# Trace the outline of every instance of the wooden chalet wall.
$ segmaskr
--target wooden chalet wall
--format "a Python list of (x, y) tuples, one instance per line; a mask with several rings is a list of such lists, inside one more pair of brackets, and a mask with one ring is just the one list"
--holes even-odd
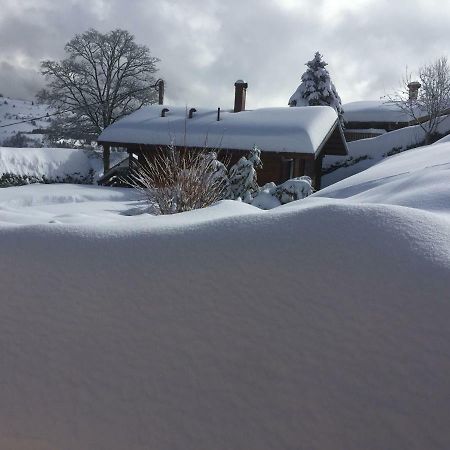
[(383, 129), (387, 131), (392, 131), (406, 127), (411, 125), (413, 122), (362, 122), (350, 121), (346, 123), (346, 128), (351, 130), (368, 129)]
[[(272, 182), (279, 184), (289, 179), (305, 175), (311, 177), (313, 186), (317, 191), (321, 186), (322, 159), (324, 155), (339, 155), (343, 156), (347, 154), (347, 150), (343, 133), (336, 120), (335, 124), (324, 138), (316, 153), (287, 152), (261, 151), (262, 169), (257, 169), (258, 183), (261, 187), (267, 183)], [(129, 161), (129, 170), (132, 174), (137, 157), (132, 157), (133, 154), (137, 156), (138, 163), (143, 164), (149, 162), (168, 147), (159, 145), (123, 144), (108, 141), (107, 145), (126, 148), (130, 156)], [(221, 149), (217, 152), (219, 159), (229, 168), (236, 163), (243, 156), (248, 156), (249, 150)], [(179, 151), (203, 151), (203, 148), (187, 147), (175, 147)]]
[[(315, 159), (313, 155), (307, 154), (267, 152), (261, 151), (261, 157), (263, 168), (257, 169), (258, 183), (261, 186), (267, 183), (272, 182), (279, 184), (291, 178), (306, 175), (311, 177), (315, 189), (320, 189), (321, 168), (322, 164), (322, 157)], [(161, 150), (159, 146), (127, 146), (128, 153), (138, 154), (138, 164), (145, 164), (145, 161), (151, 162)], [(230, 168), (233, 165), (243, 156), (248, 156), (248, 151), (225, 149), (218, 152), (218, 158)], [(133, 170), (133, 158), (130, 157), (130, 170)], [(188, 148), (187, 151), (198, 151), (203, 149)], [(333, 147), (333, 141), (328, 144)]]

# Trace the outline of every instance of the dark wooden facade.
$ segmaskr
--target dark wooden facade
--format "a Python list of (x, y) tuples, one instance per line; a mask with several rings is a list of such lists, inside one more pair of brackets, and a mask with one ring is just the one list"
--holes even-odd
[(356, 130), (363, 129), (361, 130), (374, 129), (379, 129), (387, 131), (392, 131), (396, 130), (412, 125), (413, 123), (412, 121), (398, 122), (387, 122), (389, 121), (381, 122), (360, 122), (353, 121), (349, 122), (346, 122), (346, 129)]
[[(291, 178), (306, 175), (310, 176), (313, 180), (315, 185), (319, 186), (321, 177), (317, 177), (318, 169), (318, 164), (323, 158), (314, 159), (311, 155), (300, 156), (295, 153), (285, 153), (267, 152), (261, 151), (262, 168), (257, 169), (258, 181), (261, 186), (272, 181), (278, 184)], [(152, 146), (141, 146), (140, 150), (132, 149), (128, 149), (129, 154), (136, 154), (138, 164), (144, 164), (152, 161), (153, 157), (162, 149)], [(237, 163), (240, 158), (244, 156), (248, 156), (249, 150), (220, 150), (218, 153), (218, 158), (229, 167)], [(187, 151), (200, 151), (203, 149), (191, 148)], [(134, 168), (130, 166), (130, 172)], [(133, 161), (132, 157), (129, 161)]]

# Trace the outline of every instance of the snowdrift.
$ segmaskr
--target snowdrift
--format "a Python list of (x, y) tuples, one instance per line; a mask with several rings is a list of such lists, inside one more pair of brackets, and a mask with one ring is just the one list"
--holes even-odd
[[(444, 143), (404, 153), (308, 198), (266, 212), (238, 202), (226, 201), (208, 209), (166, 217), (120, 215), (139, 203), (127, 190), (76, 186), (58, 201), (56, 186), (29, 186), (0, 190), (0, 276), (2, 291), (0, 306), (0, 448), (41, 449), (295, 449), (449, 449), (450, 385), (450, 326), (450, 144)], [(40, 199), (33, 205), (23, 200), (28, 194)], [(441, 196), (430, 197), (434, 185), (443, 191)]]
[[(87, 179), (92, 171), (93, 178), (97, 178), (99, 174), (103, 172), (103, 163), (100, 154), (90, 150), (57, 148), (22, 148), (0, 147), (0, 177), (5, 174), (12, 174), (16, 176), (22, 177), (26, 176), (40, 178), (44, 177), (50, 180), (60, 179), (64, 179), (69, 176), (78, 179)], [(127, 156), (124, 152), (114, 152), (112, 155), (112, 164), (114, 164)]]
[[(417, 146), (424, 142), (425, 138), (425, 134), (422, 128), (418, 125), (416, 125), (389, 132), (377, 137), (348, 142), (349, 157), (345, 158), (334, 156), (327, 156), (323, 159), (325, 168), (337, 163), (342, 163), (346, 160), (353, 159), (347, 167), (341, 167), (334, 171), (322, 177), (322, 187), (328, 186), (353, 175), (361, 172), (374, 165), (393, 154), (404, 151), (411, 147)], [(448, 133), (450, 129), (450, 116), (448, 116), (438, 125), (438, 132), (442, 134)], [(355, 164), (352, 162), (357, 161)]]

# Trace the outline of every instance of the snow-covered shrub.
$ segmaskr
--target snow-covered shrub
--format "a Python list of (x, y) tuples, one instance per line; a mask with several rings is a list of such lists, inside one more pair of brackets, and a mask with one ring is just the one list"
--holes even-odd
[(0, 188), (25, 185), (38, 183), (43, 184), (54, 184), (58, 183), (77, 184), (93, 184), (94, 170), (90, 169), (88, 174), (84, 175), (79, 172), (76, 172), (72, 174), (68, 174), (64, 176), (48, 177), (44, 175), (40, 176), (32, 175), (19, 175), (11, 173), (3, 173), (0, 177)]
[(229, 174), (230, 190), (230, 199), (241, 199), (245, 202), (250, 203), (255, 195), (259, 192), (259, 187), (257, 183), (257, 176), (256, 169), (262, 167), (261, 152), (255, 145), (247, 157), (244, 156), (240, 158), (238, 162), (230, 168)]
[(145, 159), (144, 163), (138, 165), (131, 175), (128, 184), (140, 191), (149, 204), (152, 211), (156, 214), (171, 214), (206, 207), (218, 201), (226, 198), (229, 194), (229, 184), (226, 175), (226, 168), (217, 158), (217, 153), (205, 150), (193, 151), (179, 151), (173, 147), (164, 148), (152, 158)]
[(203, 153), (203, 157), (206, 159), (205, 164), (206, 168), (211, 170), (211, 184), (222, 186), (221, 187), (223, 198), (230, 198), (231, 192), (230, 181), (228, 175), (228, 170), (225, 164), (218, 159), (218, 153), (213, 151)]
[(260, 189), (258, 193), (251, 202), (252, 205), (261, 209), (267, 210), (272, 209), (276, 207), (281, 205), (280, 201), (275, 195), (275, 191), (277, 187), (275, 183), (271, 182), (266, 184)]
[(260, 189), (259, 193), (252, 200), (251, 204), (262, 209), (271, 209), (276, 207), (293, 201), (302, 199), (312, 194), (313, 191), (311, 178), (307, 176), (302, 176), (288, 180), (278, 186), (273, 183), (268, 183)]
[(335, 109), (339, 117), (340, 123), (344, 126), (342, 103), (334, 85), (326, 68), (328, 64), (322, 60), (322, 55), (317, 51), (313, 59), (306, 63), (307, 69), (301, 78), (301, 83), (288, 102), (289, 106), (330, 106)]
[(17, 175), (10, 173), (3, 173), (0, 177), (0, 187), (2, 188), (7, 187), (27, 185), (28, 184), (41, 183), (43, 178), (32, 175)]
[(280, 185), (276, 187), (274, 194), (279, 200), (281, 204), (285, 204), (294, 201), (302, 199), (312, 194), (313, 191), (312, 186), (312, 181), (310, 177), (306, 176), (301, 176), (286, 181)]

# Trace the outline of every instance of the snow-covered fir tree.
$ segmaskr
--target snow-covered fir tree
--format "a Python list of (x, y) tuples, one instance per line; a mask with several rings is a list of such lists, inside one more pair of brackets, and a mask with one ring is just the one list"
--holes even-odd
[(216, 187), (222, 191), (223, 198), (230, 198), (231, 196), (230, 184), (227, 167), (219, 160), (217, 152), (212, 151), (205, 154), (205, 168), (206, 174), (208, 181), (212, 186)]
[(339, 117), (341, 124), (344, 125), (342, 104), (339, 96), (326, 68), (328, 64), (322, 59), (322, 55), (318, 52), (315, 53), (314, 59), (306, 63), (307, 69), (301, 78), (301, 83), (288, 102), (289, 106), (315, 106), (322, 105), (334, 107)]
[(240, 158), (238, 162), (230, 168), (229, 174), (230, 190), (230, 198), (235, 199), (241, 198), (245, 202), (250, 203), (259, 190), (259, 187), (257, 183), (257, 178), (256, 169), (262, 167), (261, 152), (255, 145), (247, 157), (244, 156)]

